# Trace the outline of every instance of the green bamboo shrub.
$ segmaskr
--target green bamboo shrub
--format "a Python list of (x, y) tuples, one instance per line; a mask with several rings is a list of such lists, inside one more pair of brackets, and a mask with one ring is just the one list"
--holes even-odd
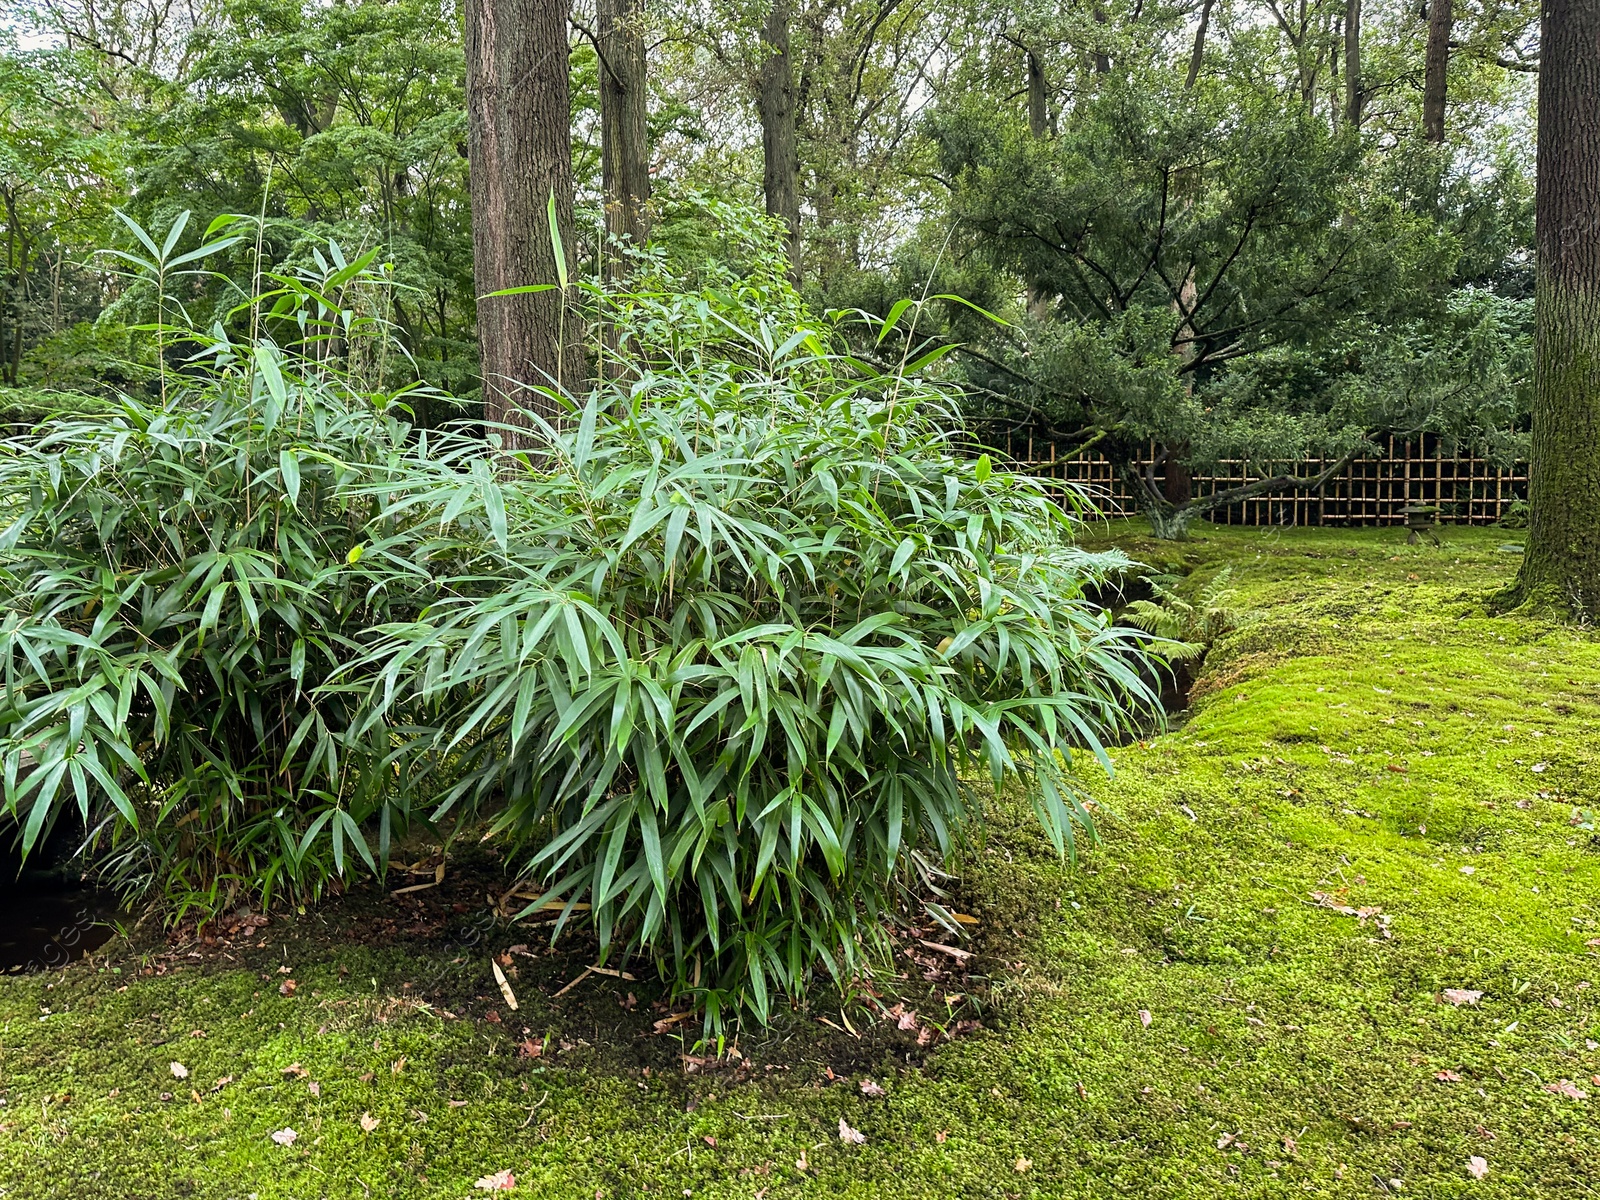
[[(646, 957), (717, 1026), (748, 1012), (762, 1022), (821, 978), (841, 988), (870, 970), (897, 908), (928, 899), (991, 786), (1024, 789), (1060, 854), (1094, 831), (1083, 798), (1105, 744), (1149, 719), (1147, 633), (1115, 625), (1087, 596), (1131, 564), (1073, 547), (1078, 500), (961, 449), (933, 354), (915, 360), (913, 335), (898, 368), (868, 365), (898, 321), (910, 336), (920, 305), (897, 305), (887, 322), (811, 318), (778, 269), (683, 279), (666, 255), (642, 256), (632, 289), (573, 284), (574, 328), (588, 328), (596, 381), (528, 451), (505, 452), (496, 428), (414, 429), (404, 402), (364, 381), (397, 374), (369, 260), (347, 261), (332, 247), (313, 277), (277, 276), (212, 330), (185, 329), (163, 302), (156, 324), (159, 396), (50, 419), (0, 445), (0, 742), (5, 808), (29, 847), (66, 811), (82, 813), (120, 881), (210, 910), (241, 895), (305, 899), (357, 865), (382, 873), (395, 834), (413, 823), (508, 837), (548, 903), (591, 925), (604, 953)], [(165, 281), (186, 261), (171, 236), (135, 265)]]
[[(234, 324), (256, 337), (182, 327), (165, 312), (145, 332), (168, 359), (157, 396), (125, 396), (92, 412), (64, 412), (0, 443), (0, 757), (4, 770), (4, 814), (28, 851), (66, 811), (74, 810), (95, 829), (94, 848), (128, 890), (164, 889), (177, 916), (194, 903), (210, 910), (239, 896), (312, 895), (353, 856), (375, 865), (367, 832), (383, 847), (406, 782), (405, 763), (371, 769), (391, 748), (352, 736), (357, 711), (344, 693), (319, 688), (332, 671), (351, 659), (363, 631), (382, 621), (414, 616), (431, 595), (429, 576), (374, 546), (373, 499), (354, 487), (409, 446), (403, 398), (367, 393), (349, 367), (384, 330), (356, 316), (356, 293), (373, 282), (369, 258), (347, 263), (334, 246), (314, 276), (268, 278), (262, 295), (246, 298)], [(163, 248), (143, 237), (167, 278), (198, 259), (174, 254), (175, 234)]]
[(608, 307), (629, 369), (592, 391), (532, 457), (491, 461), (431, 442), (375, 488), (393, 525), (433, 529), (432, 552), (461, 569), (436, 576), (439, 598), (418, 620), (384, 624), (349, 673), (355, 687), (370, 677), (371, 718), (433, 731), (432, 757), (456, 774), (438, 810), (483, 812), (525, 846), (527, 869), (545, 885), (540, 904), (584, 905), (603, 949), (650, 955), (678, 991), (696, 994), (713, 1024), (743, 1009), (766, 1021), (779, 997), (798, 999), (818, 971), (842, 986), (867, 967), (899, 888), (941, 867), (978, 811), (974, 782), (1026, 788), (1059, 852), (1091, 825), (1082, 801), (1082, 762), (1156, 704), (1137, 673), (1144, 634), (1114, 626), (1084, 591), (1126, 568), (1126, 559), (1073, 548), (1074, 517), (1036, 481), (956, 450), (942, 390), (906, 372), (877, 372), (835, 351), (836, 329), (769, 313), (785, 304), (719, 296), (631, 295)]

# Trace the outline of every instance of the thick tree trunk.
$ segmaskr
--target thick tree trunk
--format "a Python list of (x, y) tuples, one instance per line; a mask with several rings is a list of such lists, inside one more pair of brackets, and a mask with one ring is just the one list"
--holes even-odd
[[(1188, 504), (1193, 498), (1193, 489), (1192, 472), (1188, 464), (1175, 456), (1168, 459), (1164, 467), (1162, 484), (1164, 497), (1169, 504), (1176, 507)], [(1185, 451), (1187, 447), (1179, 447), (1179, 453)]]
[(1204, 0), (1192, 50), (1184, 90), (1192, 90), (1196, 85), (1203, 63), (1206, 39), (1210, 18), (1215, 0)]
[(1027, 54), (1027, 91), (1030, 134), (1037, 139), (1044, 139), (1049, 131), (1049, 119), (1046, 81), (1042, 63), (1037, 55), (1031, 49)]
[[(648, 239), (648, 203), (651, 192), (647, 122), (646, 59), (644, 37), (644, 0), (597, 0), (597, 36), (600, 59), (600, 100), (602, 120), (602, 173), (607, 231), (612, 237), (636, 246)], [(614, 275), (621, 273), (623, 257), (614, 249), (607, 254), (608, 270)]]
[(1423, 131), (1425, 139), (1434, 144), (1443, 144), (1445, 137), (1445, 124), (1450, 34), (1453, 22), (1453, 0), (1429, 0), (1429, 23), (1426, 47), (1423, 101)]
[(1361, 34), (1362, 0), (1346, 0), (1345, 24), (1343, 33), (1345, 102), (1344, 107), (1346, 119), (1354, 126), (1359, 126), (1362, 118), (1365, 99), (1361, 78)]
[[(553, 194), (562, 245), (569, 257), (574, 241), (568, 69), (568, 7), (564, 0), (466, 0), (464, 7), (469, 135), (469, 169), (484, 413), (486, 421), (531, 428), (525, 409), (556, 422), (563, 409), (553, 398), (531, 390), (534, 385), (578, 390), (585, 384), (581, 331), (559, 290), (490, 298), (489, 293), (520, 286), (558, 284), (557, 260), (546, 209)], [(505, 435), (511, 448), (536, 444), (534, 437)]]
[(1191, 534), (1191, 525), (1198, 512), (1193, 505), (1174, 507), (1162, 504), (1148, 503), (1143, 506), (1143, 514), (1149, 522), (1152, 536), (1158, 540), (1177, 541), (1188, 541)]
[(1530, 517), (1526, 553), (1514, 597), (1540, 607), (1566, 610), (1583, 620), (1600, 619), (1600, 218), (1600, 4), (1593, 0), (1543, 0), (1538, 108), (1536, 231), (1537, 259), (1534, 392), (1530, 471)]
[[(1092, 53), (1092, 60), (1095, 73), (1100, 74), (1108, 74), (1111, 66), (1109, 55), (1102, 46), (1097, 46)], [(1109, 20), (1103, 8), (1098, 4), (1094, 4), (1092, 11), (1094, 22), (1103, 27), (1109, 26)]]
[(793, 65), (790, 50), (790, 0), (774, 0), (762, 30), (763, 59), (760, 72), (758, 108), (762, 127), (764, 160), (763, 181), (767, 213), (782, 220), (786, 228), (792, 274), (798, 276), (799, 222), (798, 162)]

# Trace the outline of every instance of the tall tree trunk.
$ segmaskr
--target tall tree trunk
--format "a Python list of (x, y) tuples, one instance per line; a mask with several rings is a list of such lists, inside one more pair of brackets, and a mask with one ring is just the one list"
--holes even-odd
[(1047, 86), (1042, 63), (1036, 53), (1029, 49), (1027, 53), (1027, 87), (1029, 126), (1031, 135), (1039, 140), (1045, 138), (1049, 131), (1049, 120)]
[(1453, 0), (1429, 0), (1429, 23), (1426, 47), (1423, 101), (1423, 132), (1426, 140), (1437, 145), (1442, 145), (1445, 139), (1445, 125), (1449, 44), (1453, 20)]
[(1593, 0), (1543, 0), (1537, 142), (1535, 371), (1530, 470), (1530, 517), (1526, 553), (1514, 595), (1537, 606), (1564, 609), (1583, 619), (1600, 619), (1600, 221), (1600, 20), (1600, 4)]
[[(651, 192), (647, 119), (646, 60), (644, 37), (644, 0), (597, 0), (597, 42), (601, 59), (600, 96), (602, 123), (602, 173), (607, 231), (612, 237), (638, 246), (648, 238), (648, 202)], [(607, 256), (608, 269), (614, 276), (622, 271), (623, 257), (613, 249)]]
[(786, 228), (792, 275), (798, 277), (799, 219), (798, 160), (793, 67), (790, 49), (791, 0), (774, 0), (762, 30), (763, 61), (761, 65), (758, 107), (762, 127), (764, 160), (763, 182), (767, 212), (783, 221)]
[(1195, 87), (1202, 67), (1207, 33), (1214, 0), (1204, 0), (1191, 54), (1184, 90), (1191, 90)]
[[(1026, 55), (1029, 128), (1031, 137), (1037, 140), (1043, 140), (1049, 135), (1049, 123), (1046, 81), (1041, 60), (1034, 51), (1029, 50)], [(1027, 312), (1034, 320), (1042, 322), (1049, 317), (1049, 297), (1031, 282), (1025, 289), (1025, 304)]]
[(1346, 0), (1344, 35), (1345, 115), (1350, 124), (1358, 127), (1362, 119), (1365, 98), (1361, 77), (1361, 34), (1362, 0)]
[[(1187, 505), (1193, 498), (1192, 472), (1186, 460), (1192, 446), (1186, 440), (1179, 445), (1163, 447), (1163, 495), (1168, 504), (1177, 507)], [(1179, 343), (1173, 350), (1180, 365), (1189, 363), (1197, 355), (1192, 320), (1198, 297), (1195, 268), (1190, 266), (1173, 302), (1173, 310), (1180, 318), (1174, 337)], [(1186, 214), (1192, 208), (1199, 181), (1197, 172), (1191, 178), (1192, 184), (1182, 189), (1181, 205)], [(1194, 379), (1193, 372), (1183, 372), (1183, 386), (1186, 394), (1192, 394)]]
[[(532, 384), (577, 389), (585, 384), (581, 331), (572, 315), (564, 315), (564, 295), (558, 290), (498, 297), (487, 295), (506, 288), (558, 283), (557, 258), (546, 210), (552, 195), (563, 247), (569, 258), (574, 242), (566, 0), (465, 0), (469, 173), (485, 420), (530, 429), (524, 408), (555, 422), (563, 409), (554, 399), (530, 390)], [(530, 435), (504, 434), (510, 449), (534, 444)]]
[[(1110, 58), (1103, 46), (1097, 45), (1092, 53), (1093, 70), (1098, 74), (1107, 74), (1110, 70)], [(1102, 6), (1097, 3), (1092, 7), (1092, 15), (1095, 22), (1104, 28), (1109, 25), (1109, 20)]]

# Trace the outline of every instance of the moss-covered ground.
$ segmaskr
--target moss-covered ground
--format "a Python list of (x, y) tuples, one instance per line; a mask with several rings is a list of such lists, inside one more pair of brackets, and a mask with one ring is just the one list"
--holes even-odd
[[(51, 975), (0, 980), (0, 1197), (465, 1197), (491, 1171), (513, 1171), (519, 1196), (594, 1197), (1456, 1196), (1579, 1197), (1600, 1194), (1600, 849), (1583, 812), (1600, 806), (1600, 644), (1593, 634), (1487, 613), (1486, 600), (1516, 569), (1504, 531), (1448, 531), (1443, 548), (1405, 546), (1401, 531), (1204, 530), (1186, 546), (1158, 545), (1112, 530), (1132, 551), (1206, 579), (1230, 565), (1239, 625), (1213, 649), (1182, 727), (1116, 753), (1116, 781), (1101, 785), (1103, 843), (1072, 868), (1057, 862), (1027, 815), (999, 802), (960, 884), (993, 985), (984, 1026), (920, 1052), (914, 1042), (797, 1019), (773, 1035), (743, 1038), (741, 1066), (690, 1073), (671, 1034), (652, 1035), (649, 988), (597, 975), (556, 999), (575, 969), (564, 957), (513, 957), (522, 1009), (507, 1011), (488, 972), (495, 941), (317, 937), (319, 914), (269, 925), (224, 953), (141, 955), (125, 947)], [(1450, 1004), (1447, 989), (1483, 993), (1476, 1003)], [(841, 1141), (841, 1117), (866, 1141)]]

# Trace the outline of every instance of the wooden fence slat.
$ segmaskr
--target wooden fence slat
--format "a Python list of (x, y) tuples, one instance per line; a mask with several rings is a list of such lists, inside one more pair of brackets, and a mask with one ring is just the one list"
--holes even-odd
[[(1502, 468), (1471, 453), (1447, 454), (1438, 438), (1400, 441), (1389, 436), (1382, 457), (1354, 461), (1317, 493), (1290, 493), (1256, 497), (1211, 513), (1211, 520), (1230, 525), (1401, 525), (1407, 504), (1424, 503), (1439, 506), (1441, 523), (1490, 524), (1500, 521), (1512, 504), (1526, 498), (1527, 474), (1525, 462)], [(1056, 444), (1027, 436), (1024, 441), (1009, 433), (994, 442), (1014, 468), (1048, 477), (1059, 485), (1051, 493), (1065, 496), (1061, 489), (1075, 484), (1108, 515), (1135, 515), (1138, 511), (1136, 496), (1123, 483), (1111, 462), (1099, 453), (1066, 458)], [(1264, 463), (1253, 473), (1245, 461), (1222, 460), (1214, 474), (1193, 476), (1193, 494), (1202, 497), (1289, 466), (1313, 474), (1327, 466), (1324, 458), (1297, 464)], [(1153, 444), (1139, 460), (1142, 467), (1157, 453)]]

